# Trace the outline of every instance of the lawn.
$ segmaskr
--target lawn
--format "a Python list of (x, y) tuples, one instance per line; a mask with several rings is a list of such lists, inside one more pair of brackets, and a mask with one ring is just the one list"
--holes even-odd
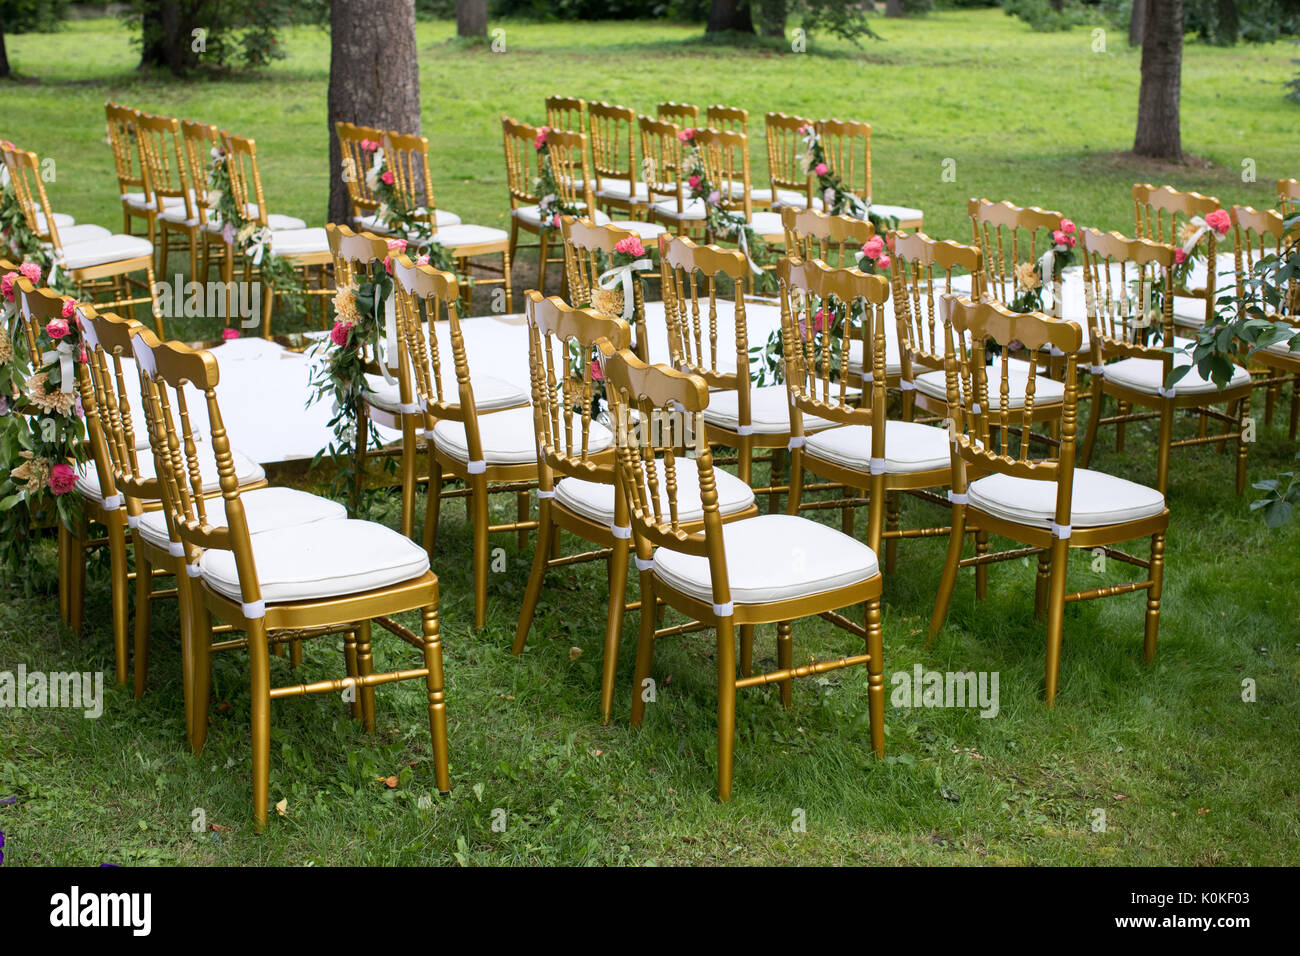
[[(113, 687), (98, 720), (67, 710), (0, 710), (0, 818), (5, 864), (504, 864), (508, 863), (1277, 864), (1294, 862), (1300, 845), (1296, 727), (1300, 720), (1300, 523), (1273, 532), (1232, 493), (1232, 459), (1209, 448), (1175, 451), (1160, 650), (1153, 666), (1141, 663), (1142, 598), (1129, 596), (1069, 606), (1059, 703), (1043, 706), (1043, 626), (1032, 617), (1034, 570), (1017, 562), (994, 567), (988, 600), (977, 604), (969, 571), (960, 579), (947, 627), (929, 650), (924, 635), (942, 562), (943, 540), (907, 540), (885, 589), (885, 678), (914, 669), (999, 673), (999, 713), (983, 720), (975, 710), (886, 707), (886, 759), (867, 749), (865, 671), (797, 683), (792, 711), (763, 689), (740, 693), (734, 802), (714, 801), (714, 652), (711, 634), (664, 640), (655, 656), (659, 695), (639, 732), (627, 727), (636, 614), (627, 616), (614, 723), (597, 722), (605, 570), (594, 565), (553, 573), (524, 656), (509, 651), (532, 551), (501, 535), (507, 571), (492, 576), (487, 629), (473, 632), (468, 528), (460, 505), (445, 508), (435, 566), (442, 583), (453, 793), (434, 794), (425, 700), (415, 682), (380, 688), (376, 734), (367, 739), (337, 698), (286, 699), (273, 705), (271, 796), (285, 807), (262, 836), (251, 828), (247, 666), (240, 653), (217, 654), (209, 745), (198, 760), (185, 749), (174, 606), (156, 608), (150, 689), (140, 701)], [(1131, 183), (1163, 180), (1235, 203), (1272, 206), (1272, 180), (1294, 174), (1298, 109), (1282, 97), (1292, 46), (1185, 49), (1183, 147), (1209, 164), (1172, 169), (1123, 157), (1132, 142), (1139, 57), (1116, 31), (1100, 54), (1088, 29), (1042, 35), (993, 10), (878, 24), (886, 39), (860, 50), (829, 42), (824, 55), (722, 50), (697, 42), (698, 29), (659, 23), (506, 26), (506, 54), (456, 48), (450, 23), (420, 23), (422, 101), (440, 204), (484, 225), (506, 221), (499, 114), (540, 123), (544, 94), (565, 92), (651, 110), (660, 99), (748, 106), (755, 133), (766, 110), (869, 119), (879, 200), (922, 206), (931, 235), (969, 239), (964, 199), (977, 195), (1058, 209), (1086, 226), (1132, 229)], [(135, 76), (129, 37), (114, 21), (88, 21), (51, 36), (9, 37), (9, 59), (29, 81), (0, 85), (0, 135), (58, 161), (52, 202), (79, 219), (117, 227), (121, 216), (102, 119), (105, 99), (212, 122), (257, 139), (270, 208), (323, 223), (326, 185), (328, 36), (309, 27), (287, 33), (288, 58), (259, 78), (187, 84)], [(0, 670), (113, 671), (106, 567), (91, 566), (85, 634), (79, 637), (57, 624), (53, 547), (44, 544), (0, 604)], [(1139, 481), (1154, 481), (1154, 428), (1130, 427), (1126, 454), (1103, 444), (1093, 465)], [(1288, 468), (1294, 448), (1280, 422), (1261, 423), (1249, 470), (1254, 481)], [(342, 674), (341, 640), (308, 643), (302, 679), (276, 658), (271, 679), (283, 684)], [(796, 658), (821, 658), (853, 646), (821, 621), (795, 626)], [(1085, 552), (1072, 560), (1072, 584), (1080, 589), (1132, 578), (1116, 561), (1099, 571)], [(378, 639), (377, 666), (405, 666), (410, 648)], [(370, 517), (396, 525), (395, 499), (380, 491), (368, 503)], [(775, 630), (760, 630), (756, 666), (774, 665)], [(927, 504), (906, 502), (903, 526), (931, 523)], [(754, 180), (765, 180), (765, 156), (754, 150)], [(956, 182), (943, 182), (944, 159), (956, 160)], [(1243, 182), (1243, 161), (1252, 160), (1259, 182)]]

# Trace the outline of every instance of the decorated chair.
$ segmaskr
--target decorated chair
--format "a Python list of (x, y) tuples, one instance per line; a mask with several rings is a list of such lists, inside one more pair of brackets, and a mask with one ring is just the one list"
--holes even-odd
[(510, 203), (510, 231), (508, 252), (511, 263), (516, 261), (517, 250), (521, 247), (518, 240), (520, 230), (538, 236), (538, 288), (545, 294), (547, 268), (554, 263), (563, 263), (563, 257), (550, 254), (557, 239), (555, 226), (550, 222), (544, 222), (540, 205), (543, 197), (536, 192), (543, 165), (543, 158), (540, 148), (544, 141), (541, 129), (521, 123), (503, 115), (502, 120), (507, 181)]
[[(785, 237), (780, 214), (769, 211), (755, 211), (751, 191), (748, 144), (748, 136), (740, 132), (707, 128), (694, 130), (693, 144), (698, 148), (704, 175), (710, 185), (719, 192), (719, 206), (743, 219), (757, 237), (771, 244), (782, 245)], [(711, 227), (705, 237), (711, 242), (723, 237), (729, 241), (743, 241), (738, 231), (728, 236), (715, 236)]]
[(663, 223), (673, 234), (703, 234), (707, 223), (706, 209), (703, 200), (689, 197), (683, 175), (682, 135), (683, 128), (665, 120), (642, 116), (637, 120), (642, 143), (643, 177), (647, 187), (649, 204), (648, 214), (650, 221)]
[[(938, 635), (946, 617), (959, 569), (1038, 555), (1034, 614), (1047, 619), (1045, 697), (1052, 707), (1058, 691), (1065, 604), (1077, 601), (1147, 591), (1144, 654), (1149, 663), (1156, 651), (1163, 573), (1165, 535), (1169, 519), (1163, 493), (1139, 484), (1075, 465), (1077, 409), (1077, 365), (1081, 331), (1075, 322), (1055, 320), (1039, 312), (1015, 313), (997, 302), (972, 302), (968, 297), (942, 296), (950, 420), (955, 434), (951, 446), (953, 520), (946, 559), (930, 624), (927, 646)], [(1065, 357), (1064, 398), (1060, 405), (1060, 445), (1054, 458), (1036, 458), (1030, 454), (1031, 402), (1014, 413), (1005, 405), (995, 415), (989, 411), (989, 394), (1009, 391), (1008, 366), (985, 366), (985, 354), (991, 344), (1005, 350), (1014, 340), (1041, 351), (1051, 342)], [(1102, 550), (1116, 561), (1145, 569), (1144, 580), (1066, 593), (1069, 549)], [(964, 533), (970, 525), (1025, 545), (1008, 551), (962, 558)], [(1118, 551), (1115, 544), (1149, 536), (1150, 560)], [(1030, 395), (1035, 369), (1029, 367)], [(997, 440), (990, 428), (1000, 426)]]
[[(1174, 448), (1213, 443), (1237, 439), (1236, 491), (1239, 496), (1245, 490), (1247, 445), (1244, 420), (1249, 410), (1251, 379), (1245, 368), (1235, 367), (1224, 389), (1199, 374), (1186, 353), (1174, 351), (1173, 284), (1175, 246), (1088, 229), (1081, 234), (1091, 343), (1092, 407), (1081, 459), (1085, 468), (1090, 462), (1100, 425), (1117, 424), (1117, 450), (1122, 450), (1124, 425), (1131, 421), (1158, 419), (1156, 487), (1163, 495), (1168, 485), (1170, 453)], [(1173, 439), (1175, 415), (1182, 409), (1225, 423), (1221, 435)], [(1121, 404), (1117, 416), (1104, 417), (1104, 398), (1112, 397)], [(1128, 413), (1131, 406), (1145, 407), (1150, 412)], [(1215, 411), (1211, 406), (1226, 403), (1226, 412)]]
[(1292, 178), (1277, 180), (1278, 207), (1285, 217), (1300, 211), (1300, 180)]
[[(824, 208), (822, 198), (816, 194), (816, 179), (806, 161), (805, 131), (814, 127), (811, 120), (778, 112), (766, 113), (765, 121), (770, 189), (765, 192), (772, 210), (781, 211), (786, 207), (805, 210), (810, 209), (819, 210)], [(764, 191), (755, 191), (756, 198)]]
[[(141, 114), (135, 109), (107, 101), (105, 105), (108, 142), (112, 152), (123, 212), (123, 233), (127, 235), (139, 235), (133, 232), (132, 223), (133, 219), (143, 219), (145, 224), (144, 238), (154, 245), (157, 210), (150, 196), (143, 159), (138, 145), (138, 121)], [(60, 226), (73, 224), (69, 216), (69, 222), (58, 222)]]
[[(869, 731), (872, 750), (884, 754), (884, 697), (880, 605), (881, 581), (876, 556), (869, 547), (820, 523), (791, 515), (754, 515), (723, 522), (724, 501), (729, 492), (714, 467), (702, 420), (711, 398), (709, 384), (698, 375), (642, 363), (631, 351), (604, 350), (601, 361), (615, 421), (619, 480), (626, 499), (639, 572), (642, 610), (632, 697), (632, 727), (641, 726), (652, 687), (655, 639), (704, 628), (715, 629), (718, 700), (718, 798), (726, 802), (731, 797), (737, 690), (774, 683), (786, 708), (791, 705), (793, 680), (862, 664), (867, 668)], [(821, 616), (865, 641), (861, 653), (795, 665), (791, 622), (806, 616)], [(754, 674), (752, 644), (756, 625), (776, 624), (777, 669)], [(678, 455), (672, 447), (658, 447), (644, 422), (670, 422), (695, 457)], [(656, 615), (647, 611), (661, 601), (688, 618), (685, 624), (656, 630)], [(864, 624), (855, 623), (839, 611), (864, 604)]]
[[(449, 792), (444, 679), (438, 617), (438, 584), (425, 551), (395, 531), (373, 522), (335, 518), (259, 530), (253, 516), (256, 507), (230, 477), (235, 466), (217, 400), (218, 368), (213, 355), (176, 343), (160, 343), (137, 330), (132, 342), (151, 414), (152, 434), (168, 525), (179, 541), (192, 606), (194, 651), (211, 646), (214, 618), (245, 635), (233, 644), (249, 650), (254, 822), (261, 829), (269, 817), (270, 703), (278, 698), (345, 692), (356, 696), (365, 730), (374, 730), (374, 687), (399, 680), (422, 679), (426, 685), (436, 787)], [(272, 688), (269, 661), (272, 642), (303, 640), (339, 633), (344, 635), (346, 676)], [(206, 504), (203, 495), (191, 493), (190, 478), (200, 467), (188, 439), (178, 448), (177, 437), (192, 433), (185, 394), (190, 387), (198, 391), (210, 422), (209, 444), (220, 475), (221, 510)], [(370, 644), (372, 620), (422, 653), (422, 667), (376, 673)], [(421, 634), (396, 622), (397, 615), (414, 611), (422, 616)], [(170, 455), (162, 454), (161, 438), (166, 433)], [(196, 685), (203, 666), (196, 664)]]
[(551, 129), (572, 132), (584, 133), (587, 128), (587, 103), (583, 98), (552, 95), (545, 98), (546, 125)]
[(597, 209), (592, 177), (588, 166), (585, 134), (551, 129), (545, 133), (546, 153), (559, 207), (565, 210), (575, 210), (577, 214), (588, 218), (598, 225), (612, 224), (626, 231), (632, 232), (648, 243), (655, 242), (665, 231), (665, 227), (657, 223), (637, 220), (611, 220)]
[(637, 117), (636, 110), (603, 102), (591, 103), (588, 107), (595, 195), (598, 204), (606, 210), (621, 210), (630, 217), (644, 219), (648, 213), (649, 193), (636, 161)]
[[(1180, 247), (1192, 259), (1175, 278), (1173, 314), (1176, 328), (1190, 333), (1214, 320), (1219, 293), (1230, 284), (1233, 267), (1232, 254), (1219, 251), (1219, 242), (1229, 231), (1229, 220), (1218, 199), (1193, 192), (1181, 192), (1169, 186), (1154, 187), (1150, 184), (1135, 184), (1132, 189), (1135, 217), (1135, 237)], [(1216, 213), (1221, 213), (1220, 229), (1210, 228), (1206, 221)]]
[[(649, 252), (637, 234), (612, 224), (596, 226), (590, 220), (567, 217), (562, 220), (569, 301), (577, 308), (591, 308), (621, 317), (635, 332), (635, 350), (644, 357), (648, 354), (645, 295), (640, 277), (657, 278)], [(613, 258), (620, 255), (632, 257), (633, 261), (624, 266), (613, 266)]]
[(830, 174), (837, 176), (845, 188), (864, 204), (863, 218), (869, 213), (892, 223), (894, 228), (908, 230), (920, 230), (923, 226), (923, 210), (905, 206), (882, 204), (874, 201), (870, 142), (871, 126), (865, 122), (824, 119), (815, 123), (815, 132)]
[(200, 221), (199, 236), (199, 262), (191, 266), (192, 278), (207, 282), (212, 264), (216, 262), (219, 268), (225, 253), (225, 242), (221, 235), (207, 227), (215, 211), (214, 201), (219, 198), (209, 186), (209, 180), (214, 164), (221, 162), (222, 150), (222, 133), (215, 125), (183, 119), (180, 124), (182, 155), (188, 179), (193, 186), (194, 204)]
[(197, 278), (199, 273), (199, 246), (206, 219), (205, 211), (200, 209), (198, 192), (207, 193), (206, 182), (194, 180), (187, 154), (183, 147), (180, 121), (176, 118), (141, 113), (137, 118), (136, 128), (141, 158), (146, 170), (150, 202), (158, 212), (156, 222), (157, 270), (166, 280), (170, 279), (169, 251), (188, 252), (190, 277)]
[(659, 102), (656, 107), (656, 116), (658, 120), (671, 124), (683, 129), (699, 127), (699, 106), (671, 101)]

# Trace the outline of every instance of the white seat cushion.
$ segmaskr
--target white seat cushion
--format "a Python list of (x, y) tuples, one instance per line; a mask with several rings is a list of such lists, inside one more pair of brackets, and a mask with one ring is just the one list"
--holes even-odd
[[(1024, 408), (1028, 379), (1028, 364), (1012, 358), (1008, 374), (1009, 408), (1013, 410)], [(1064, 384), (1040, 370), (1035, 376), (1034, 406), (1060, 404), (1064, 397)], [(943, 401), (947, 400), (946, 372), (940, 370), (934, 370), (915, 376), (916, 390), (930, 397)], [(987, 367), (986, 376), (990, 409), (1001, 408), (1001, 378), (1000, 365), (996, 363)]]
[(57, 226), (59, 233), (59, 240), (65, 246), (101, 239), (109, 238), (113, 235), (107, 228), (93, 224), (81, 224), (83, 225)]
[(610, 224), (635, 234), (644, 242), (648, 241), (657, 242), (659, 236), (667, 231), (665, 226), (661, 224), (634, 220), (616, 220)]
[[(75, 218), (69, 215), (56, 212), (52, 215), (54, 223), (59, 230), (62, 236), (64, 230), (75, 225)], [(48, 232), (46, 225), (46, 220), (44, 212), (40, 210), (35, 210), (38, 231), (42, 233)]]
[(653, 213), (658, 217), (679, 220), (704, 220), (706, 216), (706, 208), (703, 199), (694, 198), (684, 200), (682, 212), (678, 213), (676, 200), (670, 199), (658, 201), (652, 204)]
[[(509, 382), (490, 376), (475, 375), (472, 382), (476, 408), (480, 411), (489, 411), (526, 404), (531, 400), (529, 394)], [(396, 382), (389, 384), (380, 374), (365, 374), (365, 380), (372, 393), (366, 397), (370, 404), (396, 414), (400, 412), (400, 398), (399, 387)], [(444, 394), (452, 401), (456, 401), (458, 395), (454, 369), (444, 369)]]
[[(525, 205), (512, 210), (512, 214), (521, 220), (535, 227), (541, 227), (541, 217), (538, 205)], [(592, 217), (596, 225), (607, 225), (610, 221), (609, 216), (597, 209)], [(579, 207), (585, 205), (580, 202)]]
[[(346, 508), (340, 503), (299, 490), (279, 487), (265, 487), (243, 492), (239, 495), (251, 534), (310, 524), (314, 522), (347, 519)], [(161, 510), (148, 512), (141, 516), (138, 527), (141, 537), (157, 547), (167, 551), (170, 539), (164, 514)], [(214, 527), (226, 525), (224, 496), (214, 496), (205, 500), (207, 522)]]
[(781, 214), (777, 212), (763, 211), (753, 212), (750, 224), (757, 236), (784, 236), (784, 227)]
[[(876, 555), (868, 546), (827, 526), (802, 517), (785, 515), (761, 515), (724, 524), (723, 537), (731, 601), (740, 605), (792, 599), (829, 591), (871, 579), (879, 573)], [(708, 558), (684, 554), (659, 547), (654, 554), (654, 573), (659, 579), (679, 591), (706, 602), (714, 603)]]
[(923, 219), (923, 213), (920, 209), (904, 206), (873, 203), (870, 207), (870, 212), (887, 217), (891, 216), (897, 218), (900, 223), (912, 222)]
[[(806, 209), (808, 204), (806, 195), (800, 191), (778, 188), (776, 198), (773, 202), (773, 208), (778, 209), (783, 206), (787, 206), (799, 209)], [(812, 200), (812, 206), (814, 210), (820, 211), (824, 209), (824, 203), (822, 199), (814, 196)]]
[[(203, 493), (219, 491), (219, 477), (215, 460), (209, 444), (201, 444), (196, 450)], [(265, 478), (265, 473), (261, 466), (240, 452), (232, 449), (232, 457), (237, 479), (241, 485), (259, 481)], [(76, 487), (82, 494), (96, 501), (102, 501), (98, 473), (92, 461), (81, 465)], [(154, 457), (151, 452), (144, 452), (137, 455), (140, 477), (146, 481), (156, 476)]]
[[(415, 579), (429, 570), (429, 557), (422, 547), (384, 525), (366, 521), (346, 519), (320, 522), (260, 533), (250, 537), (263, 602), (268, 603), (306, 601), (367, 591)], [(215, 591), (235, 601), (243, 601), (233, 551), (206, 550), (199, 561), (202, 579)]]
[(192, 227), (198, 225), (199, 221), (197, 210), (195, 216), (187, 218), (186, 214), (187, 210), (183, 201), (165, 208), (158, 218), (169, 223), (180, 224)]
[(462, 223), (444, 227), (439, 227), (432, 237), (434, 241), (449, 249), (458, 247), (491, 243), (501, 243), (508, 242), (509, 235), (506, 231), (492, 227)]
[[(134, 208), (142, 210), (151, 210), (155, 207), (153, 201), (146, 198), (144, 192), (128, 192), (121, 195), (123, 201)], [(179, 197), (164, 197), (164, 209), (183, 203), (183, 199)]]
[(146, 256), (152, 256), (154, 250), (153, 244), (144, 238), (122, 234), (104, 237), (74, 244), (65, 244), (63, 250), (63, 265), (65, 269), (72, 270), (111, 263)]
[(305, 221), (296, 217), (293, 217), (280, 214), (268, 214), (268, 227), (275, 231), (297, 230), (307, 228)]
[[(617, 178), (601, 178), (601, 188), (596, 192), (597, 198), (617, 199), (626, 200), (630, 198), (633, 190), (628, 180)], [(644, 182), (638, 182), (635, 186), (635, 199), (642, 202), (648, 201), (648, 190)]]
[[(536, 461), (538, 449), (535, 423), (531, 405), (478, 416), (478, 422), (484, 457), (486, 464), (526, 464)], [(464, 424), (458, 421), (442, 420), (434, 426), (433, 437), (436, 449), (462, 462), (470, 461)], [(613, 435), (604, 425), (594, 421), (590, 424), (588, 446), (590, 452), (601, 451), (613, 445)], [(580, 419), (575, 415), (575, 429), (581, 429)]]
[[(901, 353), (899, 348), (896, 324), (892, 321), (887, 321), (885, 327), (886, 349), (886, 376), (902, 375)], [(862, 369), (863, 344), (861, 338), (854, 338), (850, 342), (848, 367), (850, 371), (861, 373)]]
[[(555, 484), (555, 501), (569, 510), (609, 527), (614, 521), (615, 492), (614, 485), (568, 477)], [(686, 523), (702, 520), (703, 508), (699, 489), (698, 470), (695, 460), (679, 457), (675, 459), (676, 497), (679, 521)], [(719, 512), (724, 516), (746, 511), (754, 502), (754, 494), (750, 486), (735, 476), (721, 469), (714, 469)], [(664, 516), (669, 515), (664, 463), (660, 458), (655, 464), (659, 482), (659, 494)]]
[[(951, 467), (950, 448), (947, 430), (941, 427), (905, 421), (889, 420), (885, 427), (885, 474), (905, 474)], [(871, 427), (864, 425), (847, 425), (824, 430), (806, 438), (805, 451), (817, 458), (867, 473), (870, 469)]]
[[(1157, 359), (1127, 358), (1105, 365), (1105, 378), (1113, 384), (1154, 395), (1158, 395), (1158, 388), (1164, 384), (1162, 361)], [(1213, 381), (1204, 379), (1194, 367), (1174, 385), (1175, 394), (1209, 394), (1218, 392), (1219, 388)], [(1244, 368), (1236, 367), (1227, 387), (1232, 388), (1248, 384), (1250, 380), (1249, 374)], [(1188, 365), (1191, 359), (1178, 352), (1174, 357), (1175, 366)]]
[[(379, 223), (376, 215), (369, 214), (353, 218), (353, 224), (361, 230), (381, 234), (390, 231), (387, 227)], [(461, 217), (451, 212), (441, 209), (435, 209), (435, 225), (440, 228), (447, 226), (457, 225), (461, 223)], [(425, 207), (420, 207), (416, 212), (423, 216), (426, 212)]]
[(297, 255), (329, 252), (328, 237), (326, 230), (320, 227), (296, 229), (273, 232), (270, 245), (272, 254), (279, 255)]
[[(1070, 523), (1072, 527), (1091, 527), (1137, 520), (1160, 514), (1165, 508), (1164, 497), (1157, 490), (1102, 472), (1075, 467), (1073, 475)], [(1055, 515), (1057, 482), (994, 474), (972, 481), (968, 487), (969, 504), (997, 517), (1033, 527), (1051, 527)]]
[[(788, 433), (790, 429), (790, 404), (785, 383), (760, 387), (750, 385), (750, 414), (752, 431), (757, 434), (777, 434)], [(738, 417), (738, 392), (732, 389), (710, 392), (709, 404), (702, 414), (706, 423), (736, 430), (740, 424)], [(803, 418), (805, 432), (828, 427), (831, 422), (805, 414)]]

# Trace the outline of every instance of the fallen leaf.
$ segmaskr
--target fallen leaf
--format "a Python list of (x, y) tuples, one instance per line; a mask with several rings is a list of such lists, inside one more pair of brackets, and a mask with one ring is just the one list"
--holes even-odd
[(569, 657), (571, 661), (576, 660), (581, 656), (583, 652), (581, 648), (572, 645), (569, 650)]
[(287, 815), (287, 797), (274, 804), (278, 815), (282, 817)]
[(1207, 808), (1198, 808), (1196, 812), (1198, 816), (1204, 816), (1210, 813), (1210, 810)]
[(396, 788), (398, 785), (398, 775), (393, 775), (385, 778), (381, 778), (387, 788), (392, 789)]
[(229, 832), (232, 828), (219, 824), (214, 823), (210, 825), (210, 830), (217, 833), (224, 832)]
[(223, 701), (218, 704), (216, 709), (220, 713), (226, 713), (231, 709), (232, 705), (227, 701)]

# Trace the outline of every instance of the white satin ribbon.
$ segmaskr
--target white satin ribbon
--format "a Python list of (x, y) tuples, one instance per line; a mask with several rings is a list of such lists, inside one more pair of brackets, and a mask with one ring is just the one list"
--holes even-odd
[(396, 384), (397, 380), (392, 374), (391, 369), (396, 368), (399, 360), (398, 335), (396, 320), (395, 290), (389, 294), (384, 304), (385, 342), (386, 355), (380, 364), (380, 369), (387, 384), (392, 385)]
[(262, 260), (268, 249), (270, 242), (270, 230), (266, 228), (260, 230), (253, 235), (251, 244), (245, 251), (246, 254), (251, 254), (252, 260), (254, 266), (260, 266)]
[(65, 394), (73, 393), (74, 359), (75, 353), (71, 344), (66, 341), (60, 341), (54, 350), (44, 352), (42, 358), (43, 362), (48, 363), (58, 361), (60, 369), (60, 391)]
[(653, 264), (649, 258), (643, 258), (628, 264), (614, 267), (601, 274), (597, 281), (598, 287), (608, 292), (621, 284), (623, 297), (623, 306), (622, 317), (626, 322), (632, 318), (634, 298), (632, 281), (634, 272), (642, 272), (650, 270)]
[(753, 272), (757, 275), (762, 275), (762, 270), (754, 261), (750, 254), (744, 224), (738, 224), (733, 227), (737, 235), (738, 244)]
[(1183, 244), (1182, 248), (1185, 253), (1190, 256), (1191, 252), (1208, 232), (1210, 228), (1202, 216), (1194, 216), (1189, 220), (1189, 224), (1196, 227), (1195, 231), (1189, 239)]

